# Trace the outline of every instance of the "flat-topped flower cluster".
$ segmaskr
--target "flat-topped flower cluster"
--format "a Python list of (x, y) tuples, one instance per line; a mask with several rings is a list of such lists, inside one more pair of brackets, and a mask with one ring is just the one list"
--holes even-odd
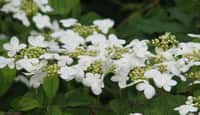
[[(49, 16), (40, 14), (53, 10), (48, 4), (48, 0), (7, 0), (6, 4), (0, 10), (7, 13), (12, 13), (13, 17), (21, 21), (26, 26), (30, 26), (30, 16), (38, 29), (31, 32), (27, 39), (27, 43), (20, 43), (19, 39), (15, 36), (11, 38), (9, 43), (5, 43), (3, 47), (5, 51), (4, 55), (0, 56), (0, 68), (7, 67), (18, 70), (16, 80), (22, 82), (29, 87), (37, 88), (41, 86), (45, 77), (60, 77), (61, 79), (69, 82), (74, 80), (90, 88), (94, 95), (99, 95), (103, 92), (104, 86), (104, 81), (105, 77), (109, 77), (111, 81), (117, 83), (120, 89), (135, 86), (138, 91), (144, 92), (145, 98), (150, 99), (156, 95), (156, 89), (161, 89), (168, 92), (181, 81), (191, 80), (191, 85), (200, 83), (200, 43), (194, 42), (179, 42), (176, 38), (176, 36), (170, 33), (166, 33), (152, 40), (143, 40), (135, 39), (128, 43), (124, 40), (118, 38), (111, 30), (114, 25), (113, 21), (109, 19), (95, 20), (92, 25), (83, 25), (78, 22), (78, 20), (71, 18), (58, 21), (51, 21)], [(199, 104), (200, 104), (199, 97), (189, 97), (185, 105), (175, 108), (181, 115), (185, 115), (190, 112), (198, 112)], [(33, 10), (29, 9), (29, 4), (32, 4)]]
[(43, 82), (44, 77), (50, 76), (53, 77), (59, 77), (64, 80), (69, 81), (74, 79), (86, 86), (91, 88), (92, 92), (96, 95), (101, 94), (104, 87), (104, 79), (108, 74), (112, 81), (117, 83), (120, 88), (126, 88), (135, 85), (138, 91), (143, 91), (147, 99), (150, 99), (156, 94), (155, 87), (160, 88), (168, 92), (170, 92), (173, 86), (177, 85), (177, 81), (174, 78), (176, 77), (185, 82), (188, 79), (192, 79), (194, 83), (199, 83), (199, 71), (193, 71), (193, 68), (199, 68), (200, 62), (200, 44), (194, 42), (180, 43), (176, 40), (176, 36), (169, 33), (166, 33), (153, 40), (141, 40), (135, 39), (127, 44), (125, 40), (119, 39), (114, 33), (108, 33), (110, 28), (114, 25), (113, 21), (109, 19), (99, 20), (95, 20), (92, 25), (87, 26), (79, 24), (76, 19), (68, 19), (60, 21), (64, 29), (60, 28), (58, 23), (55, 24), (58, 26), (52, 26), (46, 33), (32, 32), (28, 38), (28, 44), (20, 43), (17, 37), (12, 37), (9, 43), (4, 43), (3, 48), (7, 51), (6, 55), (0, 57), (0, 67), (3, 68), (7, 66), (11, 68), (15, 68), (19, 71), (17, 80), (24, 82), (27, 86), (36, 88), (40, 86)]

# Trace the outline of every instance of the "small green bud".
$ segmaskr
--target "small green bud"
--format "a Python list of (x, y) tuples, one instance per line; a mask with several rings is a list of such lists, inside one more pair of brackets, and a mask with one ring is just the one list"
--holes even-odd
[(93, 33), (98, 31), (98, 28), (91, 26), (79, 25), (75, 25), (72, 29), (73, 31), (79, 33), (79, 35), (85, 38), (92, 34), (93, 34)]
[(46, 53), (47, 52), (46, 49), (45, 49), (38, 47), (30, 47), (28, 48), (22, 49), (19, 54), (19, 57), (24, 57), (25, 56), (29, 58), (37, 58)]
[(139, 80), (147, 80), (147, 79), (144, 75), (144, 74), (148, 68), (149, 67), (136, 67), (130, 71), (128, 75), (131, 79), (132, 81)]
[(158, 70), (162, 73), (167, 71), (167, 66), (165, 65), (158, 65), (157, 68), (158, 66)]
[(147, 63), (150, 65), (158, 64), (163, 62), (164, 61), (164, 57), (159, 55), (155, 56), (153, 56), (148, 59)]
[(128, 49), (126, 48), (116, 46), (112, 46), (114, 47), (107, 48), (108, 53), (111, 54), (112, 53), (113, 54), (112, 59), (117, 60), (123, 57), (121, 56), (126, 53), (128, 53)]
[(193, 66), (187, 73), (186, 71), (186, 75), (189, 79), (196, 80), (200, 80), (200, 66)]
[(96, 56), (97, 52), (83, 49), (84, 48), (76, 48), (75, 51), (68, 54), (71, 58), (77, 58), (79, 56), (83, 55), (92, 56)]
[(198, 97), (193, 97), (193, 101), (194, 105), (200, 109), (200, 96), (196, 96)]
[(162, 48), (163, 50), (167, 50), (173, 47), (178, 45), (178, 41), (176, 40), (176, 36), (169, 33), (165, 33), (164, 35), (160, 36), (158, 37), (160, 38), (154, 39), (152, 40), (151, 43), (154, 47)]
[(22, 0), (21, 4), (20, 8), (21, 6), (21, 11), (22, 9), (25, 13), (26, 12), (27, 15), (29, 16), (33, 15), (37, 13), (39, 9), (37, 5), (34, 1), (35, 0)]
[(54, 64), (50, 65), (46, 65), (44, 68), (45, 73), (46, 72), (48, 77), (58, 76), (59, 74), (58, 73), (60, 69), (60, 68), (57, 64)]
[(86, 71), (89, 72), (96, 74), (103, 74), (102, 66), (103, 66), (102, 62), (100, 61), (96, 61), (88, 67)]

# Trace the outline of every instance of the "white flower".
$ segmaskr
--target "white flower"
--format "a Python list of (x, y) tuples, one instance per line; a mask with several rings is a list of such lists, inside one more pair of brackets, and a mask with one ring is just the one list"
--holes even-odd
[(65, 19), (64, 21), (64, 19), (59, 22), (61, 22), (63, 26), (67, 28), (72, 26), (76, 24), (77, 24), (78, 20), (77, 22), (77, 19), (71, 18), (67, 19)]
[(186, 115), (191, 112), (197, 112), (198, 110), (198, 108), (193, 106), (192, 104), (187, 105), (186, 103), (186, 105), (182, 105), (178, 107), (177, 106), (174, 110), (179, 112), (180, 115)]
[(73, 59), (68, 56), (60, 56), (56, 59), (58, 60), (58, 65), (61, 66), (65, 66), (67, 64), (68, 65), (72, 64), (73, 60)]
[(198, 38), (200, 38), (200, 34), (189, 34), (191, 33), (187, 34), (189, 37)]
[(44, 37), (40, 35), (36, 36), (30, 36), (28, 37), (28, 41), (30, 45), (36, 47), (40, 47), (44, 48), (48, 46), (48, 42), (46, 42)]
[(36, 65), (35, 67), (35, 65), (39, 64), (39, 60), (35, 58), (30, 59), (24, 58), (25, 59), (21, 59), (16, 62), (16, 66), (17, 70), (25, 69), (27, 72), (32, 72), (37, 69), (38, 69)]
[(106, 40), (106, 37), (104, 35), (97, 33), (93, 33), (93, 34), (87, 37), (86, 40), (87, 42), (91, 42), (92, 44), (96, 45), (103, 44), (101, 45), (105, 44)]
[(148, 70), (147, 73), (146, 71), (144, 76), (148, 77), (149, 78), (153, 78), (154, 81), (157, 87), (159, 88), (163, 87), (165, 91), (166, 91), (170, 92), (171, 91), (171, 87), (176, 85), (177, 83), (176, 81), (172, 79), (172, 75), (165, 73), (161, 73), (160, 71), (152, 69), (153, 70)]
[(124, 44), (125, 44), (126, 41), (124, 40), (118, 39), (116, 35), (112, 34), (111, 33), (108, 37), (110, 44), (111, 45), (120, 45), (120, 46)]
[(16, 53), (20, 51), (22, 49), (26, 47), (26, 45), (24, 44), (19, 44), (19, 41), (17, 37), (12, 37), (10, 41), (10, 43), (5, 43), (3, 46), (5, 50), (8, 50), (8, 56), (10, 57), (14, 57), (12, 56), (16, 55)]
[(84, 78), (83, 80), (83, 84), (86, 86), (91, 88), (92, 92), (96, 95), (100, 95), (102, 91), (102, 89), (104, 86), (103, 80), (102, 79), (100, 75), (98, 74), (87, 73), (86, 76), (85, 80)]
[(176, 61), (167, 61), (163, 63), (163, 64), (167, 66), (167, 69), (168, 73), (169, 73), (176, 76), (181, 77), (179, 78), (183, 81), (186, 81), (186, 79), (184, 75), (181, 74), (184, 73), (189, 70), (192, 66), (196, 65), (200, 65), (200, 63), (198, 62), (188, 62), (190, 61), (186, 58), (182, 58)]
[(95, 25), (104, 33), (106, 33), (104, 34), (108, 33), (109, 29), (113, 27), (114, 23), (114, 21), (110, 19), (104, 19), (102, 20), (96, 20), (92, 23)]
[(65, 80), (68, 81), (69, 81), (75, 78), (77, 81), (82, 81), (83, 77), (84, 77), (84, 73), (79, 67), (75, 66), (67, 67), (66, 65), (65, 67), (61, 67), (60, 71), (59, 74), (60, 72), (60, 77)]
[(144, 94), (147, 99), (151, 99), (155, 94), (155, 90), (153, 86), (151, 86), (147, 81), (143, 81), (145, 82), (139, 83), (136, 85), (136, 89), (139, 91), (144, 91)]
[(40, 56), (41, 59), (45, 59), (50, 60), (59, 58), (59, 54), (55, 53), (46, 53)]
[(126, 47), (132, 49), (133, 51), (136, 55), (137, 56), (141, 58), (145, 58), (149, 56), (150, 54), (149, 50), (148, 52), (148, 47), (147, 42), (149, 41), (146, 40), (140, 41), (137, 39), (135, 39), (131, 41)]
[(3, 68), (7, 66), (12, 69), (15, 67), (14, 60), (13, 58), (7, 58), (0, 56), (0, 68)]
[(30, 86), (32, 86), (33, 88), (37, 88), (41, 85), (39, 84), (42, 84), (45, 77), (46, 77), (46, 73), (41, 71), (38, 71), (34, 73), (34, 74), (30, 79), (30, 84), (29, 82)]
[(19, 11), (19, 7), (21, 3), (21, 0), (10, 0), (6, 1), (9, 2), (4, 5), (3, 6), (1, 9), (1, 11), (8, 13), (11, 12), (18, 12)]
[(116, 65), (115, 73), (111, 78), (112, 81), (117, 82), (118, 82), (119, 87), (121, 88), (125, 88), (127, 86), (127, 82), (129, 79), (128, 75), (129, 71), (133, 68), (134, 64), (131, 63), (129, 59), (131, 58), (129, 57), (123, 57), (125, 58), (121, 58), (121, 59), (114, 62), (115, 67)]
[(58, 33), (54, 33), (53, 37), (54, 35), (54, 37), (58, 37), (60, 42), (64, 44), (63, 45), (62, 47), (66, 49), (70, 52), (77, 48), (79, 45), (84, 44), (84, 37), (83, 39), (80, 35), (79, 37), (79, 34), (74, 32), (71, 30), (66, 30), (68, 31), (63, 31)]
[(45, 13), (46, 12), (51, 12), (53, 9), (52, 10), (51, 6), (48, 5), (48, 0), (34, 0), (37, 4), (41, 11)]
[(130, 113), (130, 115), (144, 115), (141, 113)]
[(18, 75), (15, 79), (15, 81), (19, 82), (17, 81), (19, 81), (23, 83), (28, 87), (31, 87), (29, 81), (26, 77), (22, 75)]
[(200, 44), (198, 43), (193, 42), (189, 42), (187, 43), (180, 43), (177, 50), (175, 55), (178, 56), (176, 55), (180, 55), (192, 52), (194, 50), (200, 49)]
[(49, 41), (48, 44), (49, 51), (58, 53), (61, 52), (65, 52), (65, 49), (60, 48), (59, 44), (57, 43), (59, 42), (56, 42), (52, 40), (53, 41)]
[(35, 26), (39, 29), (47, 28), (51, 28), (52, 25), (51, 24), (49, 16), (40, 14), (39, 12), (37, 15), (33, 16), (33, 22), (37, 25)]
[(30, 26), (30, 23), (27, 16), (25, 12), (21, 11), (16, 12), (14, 15), (13, 13), (13, 17), (21, 21), (22, 21), (23, 25), (27, 26), (26, 27)]
[(55, 53), (46, 53), (40, 56), (41, 59), (53, 60), (57, 60), (58, 61), (58, 65), (61, 66), (65, 66), (66, 64), (70, 65), (73, 61), (73, 59), (68, 56), (60, 56), (59, 54)]

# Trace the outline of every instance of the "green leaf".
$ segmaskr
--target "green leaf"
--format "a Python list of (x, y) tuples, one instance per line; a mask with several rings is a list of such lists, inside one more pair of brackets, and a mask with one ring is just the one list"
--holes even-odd
[(72, 106), (73, 107), (87, 105), (94, 104), (95, 100), (95, 99), (88, 95), (84, 94), (84, 92), (80, 89), (75, 89), (71, 91), (70, 91), (65, 94), (66, 101), (66, 105), (68, 106)]
[(142, 105), (141, 106), (137, 106), (137, 103), (135, 106), (133, 110), (135, 112), (140, 112), (144, 114), (145, 115), (178, 115), (178, 112), (173, 110), (175, 109), (174, 108), (182, 104), (186, 101), (186, 97), (178, 95), (160, 95), (159, 97), (152, 99), (148, 101)]
[(59, 78), (56, 76), (53, 76), (49, 77), (45, 77), (44, 79), (43, 88), (48, 99), (51, 101), (56, 94), (59, 88)]
[(177, 94), (178, 93), (185, 93), (189, 91), (190, 89), (191, 91), (190, 85), (188, 85), (192, 82), (186, 81), (184, 82), (179, 82), (175, 88), (174, 88)]
[(87, 108), (67, 108), (66, 112), (64, 112), (64, 115), (81, 115), (79, 114), (84, 115), (91, 115), (91, 110)]
[(64, 112), (63, 115), (72, 115), (72, 114), (68, 112)]
[(13, 110), (20, 111), (27, 111), (40, 107), (40, 103), (35, 99), (28, 97), (24, 96), (26, 97), (20, 97), (15, 99), (11, 104), (11, 106), (15, 109)]
[(125, 99), (127, 98), (122, 98), (124, 99), (115, 99), (111, 101), (109, 105), (110, 105), (110, 107), (116, 115), (128, 115), (131, 111), (130, 112), (131, 109), (129, 103), (128, 105), (128, 100)]
[(191, 14), (187, 14), (183, 12), (182, 12), (176, 8), (171, 8), (167, 10), (170, 12), (171, 16), (172, 17), (176, 19), (182, 23), (187, 26), (190, 26), (192, 23), (191, 24), (193, 17)]
[(63, 115), (62, 112), (62, 110), (57, 106), (49, 106), (47, 109), (47, 111), (45, 115)]
[(40, 86), (39, 88), (31, 90), (32, 91), (27, 92), (24, 96), (32, 98), (37, 100), (41, 105), (45, 104), (46, 98), (45, 100), (45, 95), (43, 90)]
[(90, 12), (84, 15), (80, 18), (80, 22), (83, 24), (88, 25), (92, 24), (93, 21), (97, 19), (100, 19), (102, 17), (98, 15), (98, 14), (94, 12)]
[(14, 69), (9, 69), (7, 66), (6, 68), (0, 69), (0, 96), (1, 96), (6, 93), (6, 92), (10, 87), (11, 86), (16, 75), (16, 70)]
[(194, 96), (200, 96), (200, 90), (195, 90), (193, 93)]
[(57, 15), (61, 15), (66, 16), (71, 12), (73, 11), (71, 10), (77, 10), (72, 12), (74, 13), (77, 13), (78, 12), (79, 14), (80, 10), (79, 12), (80, 8), (80, 1), (78, 0), (49, 0), (49, 2), (50, 6), (54, 9), (53, 10), (52, 14)]

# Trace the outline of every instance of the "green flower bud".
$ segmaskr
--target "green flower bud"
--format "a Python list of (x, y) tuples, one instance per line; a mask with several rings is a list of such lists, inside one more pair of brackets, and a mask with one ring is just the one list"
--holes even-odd
[(115, 71), (116, 67), (116, 65), (112, 65), (106, 72), (106, 74), (113, 73)]
[(20, 51), (19, 56), (20, 57), (24, 57), (25, 56), (29, 58), (37, 58), (46, 53), (47, 52), (46, 49), (45, 49), (38, 47), (28, 47), (30, 48), (26, 48)]
[(108, 53), (111, 54), (111, 53), (115, 55), (112, 56), (112, 59), (117, 60), (123, 57), (121, 56), (126, 53), (128, 53), (128, 49), (126, 48), (115, 46), (114, 46), (110, 48), (107, 48)]
[(145, 72), (147, 71), (148, 67), (136, 67), (130, 71), (128, 75), (130, 77), (132, 81), (139, 80), (147, 80), (147, 79), (144, 75)]
[(157, 68), (158, 66), (158, 70), (162, 73), (167, 71), (167, 66), (165, 65), (158, 65)]
[(29, 16), (33, 15), (37, 13), (39, 9), (37, 5), (34, 1), (35, 0), (22, 0), (21, 4), (20, 8), (21, 6), (21, 11), (22, 9), (25, 13), (26, 12), (27, 15)]
[(82, 48), (76, 48), (75, 51), (68, 54), (71, 58), (77, 58), (79, 56), (83, 55), (92, 56), (96, 56), (97, 52), (88, 50), (88, 51)]
[(159, 55), (155, 56), (153, 56), (148, 59), (147, 63), (150, 65), (158, 64), (163, 62), (164, 61), (164, 57)]
[(196, 80), (200, 80), (200, 66), (193, 66), (187, 73), (186, 71), (186, 75), (189, 79)]
[(44, 68), (45, 73), (46, 72), (48, 77), (52, 77), (60, 75), (58, 73), (60, 69), (60, 68), (57, 64), (53, 64), (51, 65), (46, 65)]
[(80, 25), (75, 25), (72, 29), (73, 31), (79, 33), (79, 35), (85, 38), (94, 33), (94, 32), (98, 32), (99, 31), (97, 27), (90, 26)]
[(173, 47), (178, 45), (178, 41), (176, 40), (176, 36), (169, 33), (165, 33), (164, 35), (160, 36), (158, 37), (160, 38), (154, 39), (152, 40), (151, 43), (154, 47), (156, 47), (160, 48), (164, 50), (167, 50)]
[(96, 74), (103, 74), (102, 66), (103, 66), (102, 62), (100, 61), (96, 61), (88, 67), (86, 71), (89, 72)]
[(196, 96), (198, 97), (193, 97), (193, 102), (196, 107), (200, 108), (200, 96)]

